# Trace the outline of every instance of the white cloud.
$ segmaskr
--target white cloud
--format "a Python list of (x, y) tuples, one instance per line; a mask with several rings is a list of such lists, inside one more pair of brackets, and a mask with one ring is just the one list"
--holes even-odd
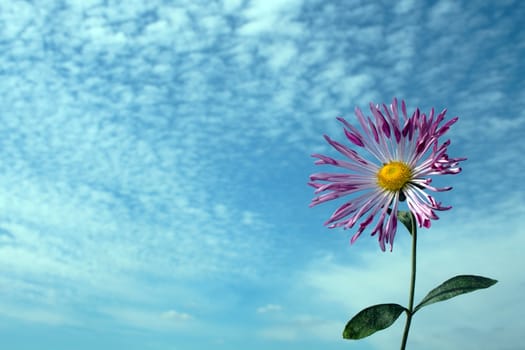
[(31, 323), (42, 324), (49, 326), (78, 326), (79, 324), (66, 315), (56, 311), (56, 308), (49, 308), (45, 309), (37, 305), (34, 305), (30, 308), (23, 308), (18, 305), (11, 305), (3, 304), (0, 313), (0, 315), (5, 316), (11, 319), (24, 320)]
[(335, 343), (341, 340), (342, 326), (336, 321), (324, 319), (310, 315), (300, 314), (295, 316), (290, 315), (280, 322), (276, 322), (276, 324), (262, 328), (258, 333), (259, 337), (266, 339), (290, 342), (296, 342), (300, 340), (305, 340), (309, 341), (313, 340), (318, 342)]
[(267, 305), (257, 308), (257, 313), (265, 313), (281, 311), (282, 309), (283, 308), (279, 305), (275, 304), (267, 304)]
[(289, 41), (270, 46), (267, 51), (268, 59), (269, 66), (276, 71), (288, 66), (296, 57), (298, 52), (298, 51), (294, 43)]
[(460, 11), (458, 3), (451, 1), (441, 1), (443, 2), (436, 3), (431, 10), (431, 21), (435, 23), (445, 24), (448, 22), (447, 17), (452, 16), (456, 12)]
[(341, 77), (340, 81), (338, 85), (338, 91), (341, 97), (341, 101), (346, 99), (349, 104), (359, 96), (363, 94), (363, 91), (366, 91), (369, 87), (373, 85), (373, 79), (369, 75), (365, 74), (356, 74), (358, 75), (351, 76)]
[(289, 36), (295, 36), (299, 34), (303, 31), (302, 25), (294, 19), (298, 13), (302, 4), (301, 0), (286, 1), (272, 0), (270, 1), (252, 1), (248, 7), (244, 9), (243, 13), (247, 21), (238, 31), (242, 35), (274, 34), (277, 32)]
[(198, 329), (194, 323), (190, 315), (172, 310), (160, 313), (155, 313), (148, 309), (144, 310), (137, 308), (119, 308), (115, 307), (100, 310), (100, 311), (117, 320), (133, 328), (146, 329), (158, 331), (188, 331), (192, 328), (195, 332)]
[(395, 12), (399, 14), (406, 15), (410, 16), (410, 12), (414, 9), (415, 4), (415, 0), (404, 0), (397, 2), (397, 3), (394, 8)]
[(24, 1), (11, 1), (0, 4), (0, 21), (2, 25), (0, 30), (1, 36), (7, 40), (14, 39), (21, 34), (30, 25), (35, 9), (31, 4)]
[(194, 30), (194, 24), (191, 19), (189, 9), (182, 7), (164, 6), (156, 9), (157, 19), (147, 24), (140, 36), (135, 39), (142, 45), (149, 45), (162, 44), (172, 46), (178, 52), (185, 52), (193, 48), (200, 43), (196, 39), (199, 33)]
[(223, 8), (225, 13), (233, 13), (239, 10), (243, 3), (243, 0), (223, 0), (222, 3)]
[(167, 311), (162, 313), (161, 316), (163, 318), (173, 320), (182, 320), (182, 321), (191, 319), (192, 318), (190, 314), (178, 312), (174, 310), (169, 310)]
[(84, 11), (95, 8), (101, 5), (101, 0), (89, 0), (77, 1), (71, 0), (73, 1), (68, 1), (67, 6), (74, 9), (78, 11)]
[(302, 4), (302, 0), (283, 1), (275, 0), (260, 2), (262, 1), (251, 1), (248, 6), (244, 11), (244, 15), (248, 18), (253, 19), (258, 19), (256, 18), (265, 19), (263, 18), (270, 19), (279, 16), (290, 16), (298, 13)]

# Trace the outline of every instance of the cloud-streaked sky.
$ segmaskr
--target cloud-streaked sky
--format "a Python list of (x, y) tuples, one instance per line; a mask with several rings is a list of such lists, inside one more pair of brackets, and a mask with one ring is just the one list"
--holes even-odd
[(313, 190), (306, 185), (309, 174), (317, 171), (310, 153), (334, 154), (321, 135), (342, 141), (345, 137), (335, 118), (341, 116), (352, 122), (356, 105), (366, 111), (369, 103), (390, 103), (394, 96), (406, 100), (409, 110), (448, 109), (447, 116), (460, 118), (449, 133), (451, 157), (468, 156), (461, 174), (434, 180), (454, 187), (454, 191), (438, 194), (438, 200), (453, 207), (419, 235), (419, 266), (415, 300), (421, 299), (427, 291), (455, 274), (479, 274), (500, 280), (494, 287), (425, 308), (415, 316), (408, 345), (412, 349), (520, 349), (525, 341), (523, 250), (525, 243), (524, 219), (525, 119), (525, 26), (525, 4), (521, 1), (398, 1), (238, 0), (174, 1), (18, 1), (0, 1), (0, 336), (5, 349), (178, 349), (189, 350), (214, 349), (389, 349), (399, 347), (405, 315), (392, 327), (351, 345), (340, 337), (345, 323), (358, 311), (372, 304), (387, 302), (407, 303), (410, 239), (400, 228), (392, 252), (381, 252), (376, 239), (365, 234), (350, 247), (350, 231), (326, 229), (322, 224), (336, 207), (336, 202), (309, 209)]

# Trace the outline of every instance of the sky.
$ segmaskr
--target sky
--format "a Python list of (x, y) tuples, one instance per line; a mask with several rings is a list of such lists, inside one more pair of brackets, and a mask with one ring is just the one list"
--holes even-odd
[(467, 157), (461, 174), (434, 179), (435, 183), (453, 186), (453, 191), (437, 194), (438, 201), (454, 206), (429, 228), (419, 230), (416, 303), (432, 288), (457, 274), (477, 274), (499, 280), (493, 287), (424, 308), (413, 319), (408, 349), (520, 349), (525, 341), (523, 251), (525, 120), (525, 26), (525, 3), (521, 1), (433, 1), (209, 0), (181, 1), (16, 0), (0, 2), (0, 337), (5, 350), (131, 349), (139, 350), (348, 349), (379, 350), (399, 347), (405, 315), (391, 327), (359, 342), (341, 339), (344, 324), (361, 309), (374, 304), (391, 302), (407, 305), (410, 270), (410, 236), (399, 228), (392, 251), (381, 252), (376, 238), (367, 231), (351, 246), (352, 230), (328, 229), (322, 225), (339, 204), (334, 202), (308, 208), (314, 192), (307, 184), (309, 174), (323, 170), (313, 164), (312, 152), (337, 156), (323, 138), (323, 133), (344, 142), (344, 134), (335, 118), (341, 116), (355, 124), (354, 107), (367, 111), (370, 102), (390, 104), (394, 97), (405, 100), (409, 110), (448, 109), (447, 118), (460, 117), (449, 132), (451, 157)]

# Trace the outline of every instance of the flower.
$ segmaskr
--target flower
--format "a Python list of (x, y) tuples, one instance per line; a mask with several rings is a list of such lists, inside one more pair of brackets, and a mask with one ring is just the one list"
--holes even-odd
[(394, 98), (391, 106), (370, 104), (370, 109), (374, 118), (366, 117), (358, 107), (354, 110), (360, 124), (362, 132), (341, 117), (337, 118), (344, 126), (344, 132), (348, 140), (356, 147), (368, 152), (376, 161), (371, 161), (363, 157), (356, 151), (324, 135), (327, 142), (348, 159), (338, 160), (318, 153), (311, 156), (319, 159), (314, 164), (321, 165), (332, 165), (349, 171), (340, 173), (316, 173), (311, 175), (309, 185), (315, 188), (315, 194), (328, 192), (313, 198), (310, 207), (341, 197), (352, 195), (347, 202), (340, 206), (325, 223), (329, 228), (342, 227), (349, 229), (359, 222), (359, 227), (351, 239), (352, 245), (368, 226), (375, 222), (371, 235), (378, 234), (380, 248), (384, 251), (387, 243), (392, 251), (397, 225), (398, 207), (405, 200), (409, 210), (415, 217), (418, 227), (430, 228), (431, 220), (439, 219), (435, 212), (452, 208), (443, 206), (425, 191), (429, 190), (437, 192), (448, 191), (453, 187), (438, 188), (431, 186), (431, 175), (457, 174), (462, 170), (457, 164), (467, 158), (449, 158), (447, 148), (450, 144), (450, 139), (440, 144), (439, 140), (459, 118), (453, 118), (440, 127), (445, 117), (446, 109), (435, 116), (433, 107), (428, 116), (416, 109), (411, 117), (407, 116), (405, 100), (401, 102), (402, 121), (398, 111), (398, 100)]

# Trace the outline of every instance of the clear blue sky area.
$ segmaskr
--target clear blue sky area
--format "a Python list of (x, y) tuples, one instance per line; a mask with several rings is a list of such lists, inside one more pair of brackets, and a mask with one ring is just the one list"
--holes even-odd
[(356, 230), (328, 229), (322, 224), (342, 201), (308, 208), (314, 190), (307, 186), (309, 174), (323, 170), (313, 165), (312, 152), (338, 156), (322, 137), (324, 133), (344, 143), (344, 134), (335, 117), (342, 116), (355, 124), (354, 107), (367, 111), (369, 102), (390, 103), (393, 97), (406, 100), (410, 112), (419, 106), (423, 111), (448, 109), (447, 118), (460, 117), (449, 133), (451, 157), (467, 157), (461, 174), (434, 179), (437, 186), (454, 186), (452, 191), (437, 194), (436, 198), (454, 209), (441, 213), (430, 229), (420, 229), (416, 301), (441, 282), (457, 274), (480, 274), (500, 281), (493, 287), (425, 308), (414, 317), (408, 348), (431, 350), (454, 349), (522, 349), (525, 324), (523, 290), (524, 205), (525, 133), (525, 1), (325, 1), (318, 0), (128, 1), (0, 1), (0, 335), (3, 350), (133, 349), (140, 350), (267, 350), (350, 349), (377, 350), (399, 348), (405, 315), (390, 328), (353, 344), (340, 337), (345, 323), (358, 311), (372, 304), (391, 302), (407, 305), (411, 237), (400, 227), (392, 251), (381, 252), (377, 240), (366, 231), (352, 247), (348, 241)]

